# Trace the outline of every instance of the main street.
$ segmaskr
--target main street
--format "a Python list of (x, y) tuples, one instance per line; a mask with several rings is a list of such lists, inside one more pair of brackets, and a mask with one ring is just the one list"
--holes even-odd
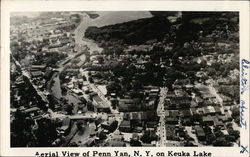
[[(36, 91), (39, 96), (41, 97), (44, 102), (48, 103), (48, 102), (47, 98), (44, 94), (33, 82), (30, 75), (25, 68), (23, 68), (19, 62), (12, 56), (13, 60), (14, 60), (15, 64), (21, 68), (22, 75), (28, 78), (29, 80), (29, 81), (33, 87)], [(10, 53), (11, 55), (13, 54), (11, 53)]]
[(157, 135), (159, 136), (159, 140), (156, 145), (157, 145), (157, 147), (165, 146), (166, 138), (165, 121), (165, 116), (164, 103), (166, 96), (167, 92), (167, 88), (166, 87), (162, 87), (161, 89), (160, 87), (160, 94), (159, 103), (157, 109), (157, 114), (160, 118), (157, 129)]

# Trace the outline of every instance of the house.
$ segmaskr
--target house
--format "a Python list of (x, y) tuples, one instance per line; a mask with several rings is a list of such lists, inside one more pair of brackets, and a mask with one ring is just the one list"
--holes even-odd
[(224, 123), (220, 120), (219, 119), (218, 117), (213, 117), (213, 121), (215, 126), (217, 126), (224, 127)]
[(227, 118), (227, 121), (232, 121), (233, 120), (231, 114), (228, 112), (225, 113), (225, 114)]
[(33, 71), (32, 70), (31, 75), (33, 78), (38, 77), (44, 76), (43, 75), (42, 71)]
[(182, 89), (175, 89), (174, 91), (176, 96), (179, 97), (189, 96), (187, 95), (189, 94)]
[(216, 117), (223, 122), (227, 122), (228, 121), (228, 117), (225, 115), (220, 115)]
[(198, 140), (203, 141), (206, 139), (205, 133), (202, 127), (201, 127), (197, 125), (193, 127), (195, 128), (193, 129), (195, 129)]
[[(124, 117), (123, 115), (124, 120), (129, 120), (131, 122), (131, 126), (136, 127), (145, 127), (147, 125), (151, 126), (155, 124), (153, 123), (157, 123), (158, 119), (157, 113), (154, 110), (152, 111), (136, 112), (124, 113)], [(150, 124), (147, 124), (148, 123)]]
[(173, 106), (174, 108), (174, 106), (179, 109), (190, 108), (191, 102), (191, 98), (189, 97), (173, 97), (175, 98), (171, 98), (170, 101), (170, 106)]
[(110, 112), (110, 108), (107, 104), (106, 105), (104, 101), (103, 103), (103, 101), (96, 93), (93, 97), (93, 101), (94, 109), (95, 112), (104, 112), (109, 113)]
[(134, 127), (134, 132), (140, 133), (144, 130), (143, 127), (137, 126)]
[(221, 79), (217, 80), (218, 84), (221, 85), (230, 85), (230, 80), (225, 78), (219, 78)]
[(166, 110), (165, 112), (165, 116), (168, 117), (174, 117), (178, 118), (180, 116), (179, 111), (180, 110)]
[(190, 110), (192, 113), (192, 115), (199, 115), (199, 113), (196, 108), (190, 108)]
[(229, 134), (227, 130), (221, 130), (222, 133), (226, 136), (230, 135)]
[(101, 125), (102, 128), (110, 131), (111, 130), (113, 129), (115, 121), (114, 119), (109, 119), (109, 121), (104, 121)]
[(191, 113), (190, 109), (184, 109), (186, 110), (181, 110), (180, 112), (180, 116), (183, 118), (187, 118), (193, 116), (192, 111)]
[(209, 125), (210, 126), (214, 125), (214, 120), (211, 115), (207, 115), (209, 116), (203, 116), (202, 119), (202, 123), (205, 125)]
[(167, 117), (166, 120), (166, 124), (170, 124), (174, 125), (178, 124), (178, 119), (173, 117)]
[(197, 108), (197, 110), (196, 110), (199, 114), (200, 115), (204, 115), (205, 114), (203, 108)]
[(229, 106), (233, 105), (233, 101), (232, 98), (229, 97), (222, 94), (220, 94), (221, 99), (222, 99), (224, 107), (225, 106)]
[(167, 140), (174, 140), (174, 139), (176, 135), (176, 130), (175, 125), (166, 125), (165, 130), (166, 128), (166, 136)]
[(210, 110), (206, 107), (202, 107), (204, 115), (210, 115)]
[(79, 69), (76, 69), (68, 68), (64, 71), (67, 73), (67, 76), (77, 76), (75, 75), (79, 74)]
[(170, 99), (165, 99), (164, 102), (164, 110), (175, 109), (176, 109), (176, 104), (171, 104), (171, 103)]
[(150, 92), (149, 95), (150, 98), (157, 98), (158, 97), (158, 93), (154, 92)]
[(202, 106), (204, 102), (204, 101), (200, 96), (196, 96), (195, 99), (196, 103), (200, 106)]
[(215, 115), (216, 114), (215, 110), (213, 106), (205, 106), (207, 107), (203, 107), (204, 114), (207, 115)]
[(32, 65), (30, 71), (45, 71), (46, 69), (46, 65)]
[(206, 100), (215, 99), (216, 97), (212, 94), (205, 92), (203, 93), (202, 91), (201, 96), (204, 100)]
[(173, 91), (168, 91), (166, 96), (166, 100), (167, 99), (171, 98), (176, 97), (175, 92)]
[(147, 128), (151, 128), (155, 129), (158, 123), (159, 122), (153, 121), (149, 121), (151, 122), (147, 122)]
[(142, 107), (140, 103), (139, 104), (139, 99), (120, 99), (119, 102), (118, 106), (119, 106), (118, 108), (120, 112), (129, 112), (136, 111), (140, 111)]
[(127, 120), (123, 120), (120, 125), (119, 128), (120, 131), (123, 132), (131, 132), (132, 130), (131, 126), (131, 122)]
[(221, 114), (222, 114), (221, 108), (218, 106), (214, 106), (215, 113), (220, 115)]

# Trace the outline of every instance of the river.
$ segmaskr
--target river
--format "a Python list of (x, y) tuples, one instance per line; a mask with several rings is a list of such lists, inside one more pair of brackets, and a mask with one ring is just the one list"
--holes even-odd
[[(142, 11), (134, 12), (136, 11), (117, 12), (107, 11), (103, 11), (101, 12), (95, 12), (100, 16), (92, 20), (87, 14), (83, 13), (81, 16), (81, 21), (79, 25), (77, 27), (74, 32), (75, 36), (76, 49), (79, 53), (80, 52), (85, 48), (83, 47), (87, 47), (89, 52), (91, 53), (95, 51), (101, 52), (103, 50), (94, 41), (86, 38), (84, 38), (84, 35), (86, 30), (89, 26), (93, 26), (100, 27), (114, 24), (126, 22), (143, 18), (147, 18), (152, 17), (151, 13), (147, 11)], [(62, 96), (63, 97), (68, 100), (69, 103), (73, 103), (74, 105), (74, 113), (78, 111), (77, 110), (78, 103), (82, 102), (78, 98), (68, 91), (66, 95), (62, 95), (62, 93), (59, 76), (61, 70), (56, 74), (54, 74), (53, 78), (54, 82), (51, 88), (52, 94), (59, 100)], [(61, 69), (68, 64), (64, 65), (60, 65), (63, 66), (58, 68)], [(80, 57), (84, 58), (84, 62), (85, 60), (85, 56)]]

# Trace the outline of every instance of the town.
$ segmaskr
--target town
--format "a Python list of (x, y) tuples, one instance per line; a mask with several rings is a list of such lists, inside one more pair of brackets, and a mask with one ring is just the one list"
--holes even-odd
[(185, 147), (225, 146), (238, 147), (240, 142), (240, 111), (239, 84), (239, 12), (162, 12), (158, 11), (120, 12), (99, 12), (89, 11), (87, 12), (42, 12), (35, 15), (12, 13), (10, 21), (10, 75), (11, 147), (146, 147)]

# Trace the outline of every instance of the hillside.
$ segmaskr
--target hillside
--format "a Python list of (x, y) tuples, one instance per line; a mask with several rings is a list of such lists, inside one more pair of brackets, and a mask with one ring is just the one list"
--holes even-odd
[(124, 23), (101, 27), (88, 27), (85, 33), (85, 37), (92, 39), (93, 39), (99, 43), (102, 41), (109, 42), (107, 41), (116, 40), (122, 42), (120, 43), (133, 44), (141, 44), (148, 40), (157, 39), (161, 40), (165, 35), (165, 34), (169, 32), (170, 27), (170, 23), (169, 22), (166, 18), (162, 17), (154, 17), (150, 18), (147, 18), (128, 22)]

